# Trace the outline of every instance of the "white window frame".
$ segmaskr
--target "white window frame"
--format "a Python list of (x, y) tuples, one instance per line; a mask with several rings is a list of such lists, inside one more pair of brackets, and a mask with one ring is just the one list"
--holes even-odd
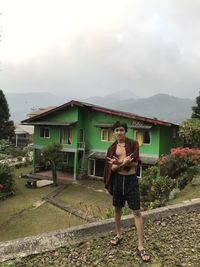
[(144, 143), (144, 142), (140, 145), (151, 145), (152, 141), (152, 131), (150, 130), (135, 130), (135, 140), (138, 140), (136, 139), (137, 135), (137, 132), (144, 131), (142, 132), (148, 131), (150, 136), (150, 143)]
[[(41, 128), (40, 126), (40, 138), (48, 138), (49, 140), (50, 136), (50, 127), (46, 127), (42, 126)], [(49, 136), (45, 136), (45, 129), (48, 129), (49, 133)], [(44, 136), (41, 136), (41, 130), (44, 129)]]
[[(65, 127), (61, 127), (60, 130), (60, 144), (65, 145), (72, 145), (73, 143), (73, 130), (71, 126), (63, 126)], [(67, 129), (65, 130), (69, 129), (70, 132), (71, 130), (71, 144), (69, 143), (64, 143), (61, 141), (62, 133), (63, 129)]]
[[(110, 143), (114, 142), (114, 138), (113, 140), (109, 140), (109, 131), (111, 131), (111, 129), (109, 128), (102, 128), (101, 131), (101, 141), (104, 142), (112, 142)], [(105, 131), (107, 131), (107, 140), (103, 139), (103, 131), (107, 130)]]
[[(88, 170), (88, 175), (91, 176), (95, 176), (95, 173), (96, 169), (95, 171), (96, 165), (95, 159), (89, 159)], [(94, 167), (93, 174), (90, 173), (90, 166), (92, 160), (94, 163)]]
[(141, 179), (142, 177), (142, 165), (140, 163), (139, 168), (139, 173), (140, 171), (139, 177), (137, 174), (137, 177)]
[[(96, 160), (99, 160), (97, 159), (89, 159), (88, 170), (88, 176), (100, 178), (102, 179), (104, 177), (95, 175), (96, 173)], [(93, 161), (94, 163), (94, 170), (93, 174), (91, 174), (89, 173), (90, 169), (90, 162)]]
[[(102, 128), (101, 131), (101, 141), (105, 142), (109, 142), (108, 141), (109, 132), (108, 129)], [(106, 131), (107, 131), (107, 140), (105, 139), (103, 139), (103, 132)]]

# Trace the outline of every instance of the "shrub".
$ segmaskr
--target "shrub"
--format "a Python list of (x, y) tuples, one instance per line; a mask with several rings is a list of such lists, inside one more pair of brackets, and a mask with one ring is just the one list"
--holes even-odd
[(180, 192), (180, 189), (179, 188), (176, 188), (172, 189), (172, 190), (169, 195), (169, 198), (170, 200), (175, 199)]
[(148, 209), (154, 209), (162, 206), (162, 202), (160, 200), (156, 199), (157, 200), (148, 203), (147, 206)]
[(198, 164), (200, 164), (200, 150), (192, 148), (172, 148), (171, 150), (171, 154), (169, 155), (161, 155), (160, 159), (158, 160), (158, 164), (160, 167), (160, 172), (161, 176), (168, 176), (172, 178), (176, 178), (182, 173), (186, 171), (189, 167), (194, 166)]
[(155, 199), (157, 199), (163, 202), (167, 201), (169, 198), (169, 194), (172, 189), (175, 188), (176, 184), (176, 181), (167, 176), (159, 176), (159, 177), (154, 180), (153, 179), (151, 191), (154, 198)]
[(27, 151), (23, 150), (23, 148), (18, 147), (14, 147), (10, 146), (6, 148), (5, 153), (13, 157), (21, 157), (25, 156), (26, 152)]
[(151, 180), (156, 178), (158, 175), (159, 170), (158, 166), (152, 166), (143, 171), (143, 177), (147, 177)]
[(143, 175), (141, 179), (139, 179), (139, 183), (140, 193), (143, 203), (145, 201), (153, 201), (153, 197), (151, 193), (151, 189), (153, 181), (153, 180), (157, 179), (158, 175), (158, 170), (159, 170), (157, 166), (153, 166), (151, 167), (150, 167), (143, 172)]
[(14, 181), (12, 176), (11, 167), (10, 167), (6, 164), (0, 164), (0, 191), (3, 192), (13, 192), (14, 190)]

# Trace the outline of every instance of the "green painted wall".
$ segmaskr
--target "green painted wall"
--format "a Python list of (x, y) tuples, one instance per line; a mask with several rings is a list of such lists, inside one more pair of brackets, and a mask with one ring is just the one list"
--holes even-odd
[[(149, 144), (142, 144), (140, 147), (140, 153), (145, 154), (159, 155), (159, 145), (160, 133), (160, 129), (159, 125), (153, 125), (150, 131), (151, 139), (151, 143)], [(134, 137), (135, 139), (135, 136)]]
[[(80, 107), (79, 112), (80, 116), (79, 117), (82, 122), (82, 127), (84, 127), (85, 131), (85, 138), (86, 146), (88, 149), (92, 149), (107, 150), (107, 149), (112, 142), (105, 141), (101, 141), (101, 128), (94, 126), (98, 123), (112, 123), (118, 120), (125, 122), (129, 125), (133, 123), (133, 119), (126, 118), (122, 118), (119, 116), (114, 115), (110, 114), (106, 114), (102, 112), (96, 111), (91, 112), (86, 110), (82, 110)], [(151, 144), (142, 144), (140, 147), (140, 151), (141, 153), (154, 154), (159, 154), (159, 126), (155, 125), (153, 125), (151, 132)], [(132, 129), (128, 128), (128, 130), (126, 136), (133, 139), (135, 138), (135, 131)], [(149, 122), (148, 125), (150, 125)]]
[[(78, 121), (78, 108), (76, 107), (69, 107), (54, 113), (38, 119), (38, 121), (52, 121), (65, 122), (69, 122)], [(52, 126), (48, 127), (50, 128), (50, 138), (46, 138), (40, 137), (40, 126), (35, 126), (34, 139), (34, 144), (37, 145), (47, 146), (48, 145), (55, 142), (60, 142), (60, 127)], [(72, 144), (64, 144), (63, 147), (67, 147), (76, 148), (77, 146), (77, 141), (76, 143), (77, 137), (77, 124), (74, 124), (72, 129), (72, 136), (73, 136), (72, 140)]]
[(182, 146), (182, 144), (181, 139), (177, 137), (178, 138), (173, 138), (173, 132), (175, 128), (177, 132), (178, 130), (178, 126), (166, 127), (168, 126), (163, 126), (161, 127), (160, 128), (160, 141), (159, 145), (160, 149), (160, 155), (162, 154), (166, 154), (170, 153), (170, 149), (173, 147)]

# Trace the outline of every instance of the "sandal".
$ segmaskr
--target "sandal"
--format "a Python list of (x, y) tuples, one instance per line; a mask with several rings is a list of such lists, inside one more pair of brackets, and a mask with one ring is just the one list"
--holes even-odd
[[(145, 262), (150, 262), (151, 260), (151, 258), (149, 254), (143, 249), (141, 250), (137, 249), (137, 255), (141, 257), (144, 263)], [(150, 257), (148, 258), (150, 259), (143, 259), (143, 258), (145, 255)]]
[(110, 244), (114, 246), (118, 245), (122, 239), (123, 238), (119, 238), (118, 236), (113, 237), (110, 241)]

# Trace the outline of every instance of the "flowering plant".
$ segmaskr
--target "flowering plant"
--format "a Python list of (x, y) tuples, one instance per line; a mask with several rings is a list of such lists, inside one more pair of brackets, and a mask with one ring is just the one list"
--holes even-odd
[(157, 163), (160, 167), (160, 171), (161, 175), (167, 175), (172, 178), (175, 178), (181, 174), (181, 173), (186, 171), (189, 167), (200, 164), (200, 151), (199, 149), (191, 148), (187, 148), (189, 147), (183, 148), (178, 147), (176, 148), (172, 148), (170, 152), (172, 153), (170, 155), (166, 155), (162, 154)]

